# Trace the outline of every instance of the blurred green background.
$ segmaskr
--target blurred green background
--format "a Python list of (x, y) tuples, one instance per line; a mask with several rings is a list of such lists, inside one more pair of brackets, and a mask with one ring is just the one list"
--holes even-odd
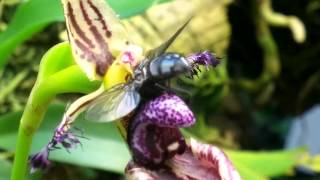
[[(305, 148), (283, 150), (290, 127), (295, 119), (319, 102), (320, 62), (320, 1), (316, 0), (301, 1), (297, 0), (272, 1), (268, 0), (173, 0), (169, 1), (143, 0), (107, 0), (123, 20), (132, 40), (147, 49), (157, 46), (172, 34), (191, 14), (195, 17), (169, 50), (187, 54), (203, 50), (211, 50), (223, 59), (217, 69), (201, 73), (198, 79), (192, 81), (183, 77), (174, 80), (174, 84), (191, 92), (192, 96), (186, 98), (197, 117), (197, 124), (184, 132), (203, 141), (224, 148), (240, 172), (244, 179), (302, 179), (317, 178), (317, 174), (320, 170), (320, 158), (314, 153), (312, 157)], [(61, 5), (58, 0), (0, 0), (0, 6), (0, 164), (0, 180), (9, 178), (15, 147), (15, 143), (20, 117), (36, 78), (41, 58), (50, 47), (67, 39)], [(50, 158), (56, 162), (50, 171), (31, 175), (29, 179), (85, 179), (122, 179), (124, 168), (130, 157), (127, 148), (114, 125), (87, 123), (80, 116), (76, 126), (84, 129), (90, 140), (83, 140), (83, 148), (78, 148), (70, 154), (63, 151), (55, 151)], [(62, 115), (66, 105), (82, 94), (65, 94), (57, 97), (48, 110), (44, 121), (36, 135), (31, 152), (37, 152), (50, 138), (54, 129)]]

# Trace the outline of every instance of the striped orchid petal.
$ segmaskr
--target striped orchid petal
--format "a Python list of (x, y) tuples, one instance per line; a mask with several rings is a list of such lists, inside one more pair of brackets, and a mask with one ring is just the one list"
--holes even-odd
[(84, 71), (90, 79), (98, 79), (104, 76), (110, 65), (117, 59), (124, 59), (130, 63), (140, 56), (141, 56), (142, 52), (141, 48), (132, 44), (128, 39), (128, 37), (124, 28), (117, 16), (105, 1), (106, 0), (62, 0), (68, 33), (69, 40), (72, 48), (72, 51), (76, 61)]
[(215, 180), (242, 180), (239, 174), (225, 154), (219, 148), (207, 144), (203, 144), (192, 139), (190, 143), (183, 154), (177, 154), (170, 159), (167, 160), (164, 166), (156, 169), (151, 169), (146, 166), (142, 166), (132, 161), (128, 164), (125, 170), (127, 179), (129, 180), (140, 179), (156, 180), (159, 179), (172, 179), (195, 180), (208, 180), (206, 179)]
[(228, 180), (241, 180), (241, 178), (237, 170), (236, 170), (231, 162), (223, 151), (217, 147), (208, 144), (204, 144), (197, 141), (193, 139), (191, 139), (190, 145), (185, 152), (181, 155), (177, 155), (169, 161), (169, 165), (173, 170), (175, 174), (179, 174), (182, 178), (189, 179), (207, 179)]

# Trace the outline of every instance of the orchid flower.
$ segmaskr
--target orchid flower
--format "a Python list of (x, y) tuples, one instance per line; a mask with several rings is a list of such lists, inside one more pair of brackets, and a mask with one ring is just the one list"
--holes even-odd
[[(40, 152), (30, 157), (31, 171), (38, 169), (43, 169), (50, 165), (48, 158), (50, 151), (60, 148), (59, 144), (68, 151), (80, 143), (79, 137), (84, 137), (71, 131), (71, 127), (77, 116), (91, 105), (95, 103), (104, 92), (120, 83), (125, 83), (139, 63), (144, 60), (153, 58), (164, 52), (186, 25), (181, 28), (166, 43), (155, 49), (144, 53), (142, 48), (130, 41), (123, 26), (107, 3), (103, 0), (62, 0), (67, 27), (69, 40), (74, 58), (77, 63), (91, 80), (103, 80), (100, 88), (93, 92), (80, 98), (71, 104), (66, 111), (51, 140)], [(127, 170), (133, 177), (137, 171), (132, 168), (131, 164), (147, 171), (153, 171), (157, 169), (168, 168), (175, 174), (184, 175), (181, 177), (188, 178), (211, 177), (226, 179), (241, 179), (230, 162), (220, 150), (211, 146), (195, 143), (187, 144), (178, 128), (188, 127), (195, 123), (195, 118), (192, 112), (180, 97), (171, 92), (163, 91), (162, 95), (140, 103), (136, 110), (128, 115), (127, 121), (117, 121), (123, 136), (127, 141), (134, 160), (128, 166)], [(205, 51), (189, 55), (185, 58), (190, 67), (191, 76), (197, 75), (200, 65), (215, 67), (220, 62), (211, 52)], [(200, 175), (194, 176), (190, 175), (192, 166), (201, 169)]]
[(207, 144), (203, 144), (191, 138), (190, 145), (187, 145), (186, 149), (183, 153), (174, 155), (172, 158), (168, 159), (166, 163), (162, 166), (156, 169), (147, 168), (138, 164), (133, 161), (130, 161), (125, 169), (126, 179), (131, 180), (139, 179), (140, 180), (174, 179), (195, 180), (207, 179), (220, 180), (240, 180), (241, 178), (239, 174), (225, 154), (219, 148)]
[(190, 145), (188, 145), (178, 128), (188, 127), (195, 123), (195, 118), (192, 112), (184, 102), (179, 97), (172, 93), (164, 93), (164, 94), (146, 103), (129, 124), (128, 143), (132, 153), (133, 159), (127, 166), (126, 171), (127, 179), (221, 179), (236, 180), (241, 179), (240, 175), (235, 169), (231, 162), (222, 151), (218, 148), (207, 144), (203, 144), (191, 139)]

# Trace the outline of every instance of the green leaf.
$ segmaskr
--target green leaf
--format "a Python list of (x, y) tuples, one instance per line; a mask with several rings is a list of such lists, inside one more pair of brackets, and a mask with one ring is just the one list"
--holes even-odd
[[(74, 126), (84, 129), (84, 136), (89, 139), (80, 139), (82, 146), (72, 149), (70, 154), (62, 149), (53, 151), (50, 155), (50, 159), (55, 161), (68, 163), (88, 167), (96, 168), (121, 173), (125, 167), (130, 158), (130, 156), (125, 143), (121, 138), (115, 125), (111, 123), (95, 123), (86, 121), (80, 116)], [(62, 116), (65, 109), (63, 105), (51, 105), (49, 108), (43, 122), (37, 132), (33, 141), (32, 150), (32, 154), (37, 152), (48, 143), (53, 134), (54, 130)], [(0, 147), (10, 151), (14, 151), (19, 122), (22, 112), (18, 112), (12, 113), (0, 117)]]
[[(24, 2), (20, 5), (8, 27), (4, 32), (0, 34), (0, 70), (5, 66), (8, 57), (17, 46), (29, 38), (36, 33), (40, 31), (49, 24), (55, 22), (64, 20), (62, 8), (60, 0), (31, 0)], [(126, 18), (135, 15), (144, 11), (159, 0), (134, 0), (136, 1), (128, 0), (108, 0), (109, 3), (120, 16), (122, 18)], [(163, 0), (159, 2), (164, 2), (169, 0)]]
[(13, 165), (9, 162), (3, 159), (0, 159), (0, 180), (7, 180), (8, 178), (9, 176), (10, 178), (10, 173), (12, 166)]
[(246, 166), (241, 163), (242, 162), (233, 161), (233, 163), (236, 168), (240, 174), (240, 177), (241, 175), (242, 179), (247, 180), (266, 180), (270, 178), (267, 177), (262, 175), (257, 172), (254, 171), (250, 169)]
[(0, 34), (0, 41), (2, 42), (0, 45), (0, 69), (4, 66), (8, 57), (17, 45), (18, 45), (30, 37), (37, 32), (41, 30), (47, 25), (52, 22), (57, 21), (62, 21), (63, 17), (62, 8), (60, 2), (57, 0), (45, 0), (47, 1), (39, 0), (31, 0), (21, 4), (17, 10), (12, 20), (5, 31)]
[[(1, 153), (0, 156), (0, 180), (8, 180), (10, 177), (12, 167), (12, 163), (11, 162), (7, 160), (2, 157), (1, 158)], [(40, 179), (40, 174), (30, 174), (28, 175), (27, 175), (25, 179), (28, 180), (36, 180)]]
[(285, 174), (286, 173), (293, 169), (295, 165), (297, 165), (298, 161), (301, 156), (306, 150), (302, 148), (293, 150), (271, 151), (260, 152), (248, 151), (237, 151), (225, 150), (225, 151), (237, 168), (240, 173), (244, 179), (257, 179), (251, 177), (261, 177), (259, 179), (263, 179), (266, 177), (272, 177)]
[(156, 3), (161, 3), (166, 2), (171, 0), (133, 0), (135, 1), (129, 0), (107, 0), (111, 6), (120, 16), (120, 18), (126, 18), (130, 17), (134, 15), (140, 14), (153, 5), (158, 4)]

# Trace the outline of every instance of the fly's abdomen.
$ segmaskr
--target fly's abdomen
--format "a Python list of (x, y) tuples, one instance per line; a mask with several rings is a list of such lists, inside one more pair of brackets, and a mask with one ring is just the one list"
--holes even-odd
[(190, 70), (190, 66), (186, 59), (186, 58), (179, 54), (175, 53), (166, 53), (156, 58), (150, 62), (149, 66), (149, 70), (150, 75), (152, 78), (161, 79), (165, 79), (173, 77), (182, 73), (188, 72)]

